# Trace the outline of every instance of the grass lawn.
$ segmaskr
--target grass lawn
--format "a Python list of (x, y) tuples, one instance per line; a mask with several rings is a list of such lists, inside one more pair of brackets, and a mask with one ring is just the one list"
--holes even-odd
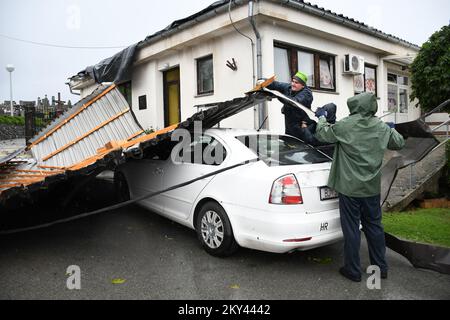
[(426, 243), (441, 246), (450, 247), (450, 209), (420, 209), (412, 211), (396, 213), (383, 213), (383, 223), (386, 232), (404, 239), (422, 243)]

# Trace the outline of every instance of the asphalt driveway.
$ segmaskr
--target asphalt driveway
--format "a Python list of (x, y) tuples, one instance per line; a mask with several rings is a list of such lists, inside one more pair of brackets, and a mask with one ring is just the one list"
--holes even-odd
[[(366, 284), (367, 274), (361, 283), (352, 283), (337, 273), (342, 261), (342, 243), (308, 251), (280, 255), (242, 249), (233, 257), (222, 259), (213, 257), (204, 252), (197, 241), (195, 232), (136, 206), (125, 208), (76, 221), (30, 232), (0, 237), (0, 299), (214, 299), (274, 300), (327, 299), (450, 299), (450, 276), (427, 270), (416, 269), (403, 257), (388, 249), (387, 258), (390, 265), (389, 279), (381, 281), (381, 290), (369, 290)], [(67, 268), (72, 265), (79, 266), (81, 290), (68, 290), (67, 285)], [(361, 254), (363, 266), (367, 266), (369, 260), (365, 240), (363, 240)]]

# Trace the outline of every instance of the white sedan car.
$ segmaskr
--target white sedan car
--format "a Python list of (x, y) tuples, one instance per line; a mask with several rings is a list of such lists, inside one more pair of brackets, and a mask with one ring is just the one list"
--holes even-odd
[[(326, 187), (332, 160), (324, 154), (293, 137), (252, 130), (222, 129), (210, 129), (196, 137), (174, 158), (174, 142), (163, 144), (142, 159), (129, 161), (115, 171), (116, 189), (122, 199), (132, 199), (171, 187), (247, 160), (258, 158), (261, 160), (200, 180), (192, 184), (139, 202), (142, 206), (181, 224), (196, 230), (199, 240), (206, 251), (214, 256), (228, 256), (235, 252), (238, 246), (277, 253), (311, 249), (342, 240), (337, 194)], [(198, 150), (204, 151), (203, 156), (209, 151), (209, 157), (198, 157)]]

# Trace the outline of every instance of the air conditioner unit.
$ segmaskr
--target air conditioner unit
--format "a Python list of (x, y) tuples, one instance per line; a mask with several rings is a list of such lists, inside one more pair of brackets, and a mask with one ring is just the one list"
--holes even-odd
[(364, 57), (352, 54), (347, 54), (345, 55), (344, 64), (344, 74), (350, 74), (355, 75), (360, 74), (364, 74), (364, 66), (365, 62)]

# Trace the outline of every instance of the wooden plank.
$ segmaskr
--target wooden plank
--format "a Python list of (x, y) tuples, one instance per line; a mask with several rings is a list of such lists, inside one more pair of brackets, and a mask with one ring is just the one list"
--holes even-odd
[(57, 170), (52, 172), (52, 171), (33, 170), (14, 170), (18, 172), (35, 173), (40, 173), (44, 175), (52, 175), (56, 173), (58, 171), (64, 172), (63, 171), (65, 170)]
[(99, 130), (113, 121), (117, 119), (126, 113), (130, 111), (129, 107), (127, 109), (112, 117), (96, 127), (75, 140), (62, 147), (49, 155), (45, 157), (41, 160), (46, 161), (50, 159), (60, 153), (74, 145), (92, 134)]
[(20, 182), (20, 184), (29, 184), (45, 180), (45, 179), (40, 178), (42, 179), (33, 179), (15, 180), (11, 180), (5, 179), (7, 180), (0, 180), (0, 183), (16, 183)]
[(98, 154), (68, 168), (70, 171), (75, 171), (88, 166), (92, 164), (101, 159), (108, 154), (113, 151), (126, 149), (131, 146), (138, 144), (138, 143), (147, 141), (152, 139), (159, 135), (175, 130), (180, 124), (176, 124), (157, 131), (151, 134), (140, 137), (135, 140), (127, 142), (122, 142), (112, 141), (103, 148), (97, 149)]
[(135, 138), (146, 131), (142, 130), (134, 134), (125, 140), (129, 141)]
[(276, 77), (274, 76), (272, 76), (272, 77), (266, 80), (262, 83), (261, 84), (257, 84), (252, 90), (246, 93), (246, 94), (250, 94), (254, 92), (258, 91), (266, 87), (275, 81)]
[(4, 178), (8, 178), (25, 177), (27, 178), (34, 177), (44, 178), (48, 176), (49, 175), (33, 174), (10, 174), (8, 175), (0, 175), (0, 181), (3, 181)]
[(101, 94), (97, 96), (84, 105), (79, 110), (63, 121), (54, 128), (51, 130), (46, 134), (33, 143), (27, 147), (27, 150), (29, 150), (33, 147), (46, 139), (54, 133), (71, 120), (97, 101), (114, 89), (117, 85), (113, 84)]
[(58, 171), (62, 173), (65, 172), (66, 168), (66, 167), (49, 166), (44, 165), (40, 165), (37, 167), (45, 169), (50, 169)]
[(21, 185), (23, 184), (19, 184), (15, 183), (17, 184), (4, 185), (0, 185), (0, 189), (9, 189), (13, 187), (23, 186)]
[(126, 149), (136, 144), (154, 139), (155, 138), (159, 135), (175, 130), (179, 125), (179, 123), (173, 125), (157, 131), (150, 134), (145, 135), (136, 139), (132, 141), (130, 141), (122, 145), (122, 148)]

